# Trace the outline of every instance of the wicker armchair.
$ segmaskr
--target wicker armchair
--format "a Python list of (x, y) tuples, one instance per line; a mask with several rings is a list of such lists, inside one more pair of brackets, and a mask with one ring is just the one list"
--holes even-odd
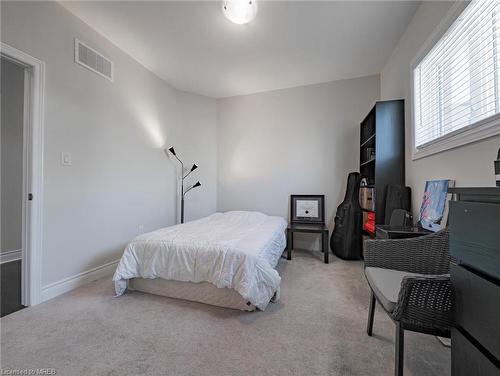
[(365, 275), (372, 292), (371, 296), (367, 329), (367, 335), (372, 335), (375, 304), (377, 300), (396, 324), (395, 351), (395, 375), (399, 376), (403, 375), (404, 357), (404, 330), (408, 330), (445, 337), (450, 337), (450, 329), (452, 325), (452, 293), (449, 273), (450, 265), (448, 230), (443, 230), (437, 233), (415, 238), (405, 239), (371, 240), (365, 241), (364, 257), (365, 261)]

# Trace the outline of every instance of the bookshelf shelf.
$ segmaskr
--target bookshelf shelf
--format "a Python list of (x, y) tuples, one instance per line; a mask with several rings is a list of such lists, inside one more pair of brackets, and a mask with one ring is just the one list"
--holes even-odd
[(360, 166), (362, 166), (375, 162), (375, 158), (374, 158), (372, 159), (371, 159), (360, 164)]
[(374, 141), (374, 139), (376, 135), (374, 132), (372, 135), (368, 137), (369, 138), (365, 140), (365, 141), (361, 143), (360, 147), (362, 148), (366, 146), (366, 145), (370, 143), (370, 141)]

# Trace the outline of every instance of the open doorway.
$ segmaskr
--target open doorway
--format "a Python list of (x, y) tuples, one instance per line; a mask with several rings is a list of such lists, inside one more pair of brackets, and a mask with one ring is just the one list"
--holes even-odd
[(0, 235), (1, 317), (28, 306), (38, 304), (41, 300), (41, 269), (42, 200), (43, 124), (43, 104), (44, 62), (2, 43), (0, 51), (1, 121), (0, 146), (0, 192), (1, 200), (0, 225), (1, 231)]
[(1, 231), (0, 235), (1, 275), (1, 302), (0, 317), (4, 316), (24, 308), (22, 295), (23, 245), (25, 237), (23, 192), (27, 183), (27, 178), (24, 173), (25, 158), (24, 149), (25, 106), (29, 104), (25, 100), (25, 77), (27, 68), (14, 62), (2, 57), (0, 61), (1, 74), (0, 79), (1, 116), (0, 149), (0, 182), (1, 208), (0, 223)]

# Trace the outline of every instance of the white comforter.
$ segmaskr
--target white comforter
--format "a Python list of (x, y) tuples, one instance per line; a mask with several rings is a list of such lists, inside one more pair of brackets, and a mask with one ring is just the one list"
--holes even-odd
[(180, 225), (176, 225), (138, 236), (127, 245), (113, 278), (117, 295), (123, 294), (126, 289), (128, 279), (139, 277), (144, 278), (162, 278), (170, 280), (196, 282), (209, 282), (220, 288), (233, 288), (244, 298), (260, 309), (265, 309), (270, 300), (279, 287), (281, 279), (275, 267), (285, 247), (286, 241), (285, 235), (286, 221), (280, 217), (268, 216), (258, 212), (233, 211), (224, 213), (217, 213), (201, 219)]

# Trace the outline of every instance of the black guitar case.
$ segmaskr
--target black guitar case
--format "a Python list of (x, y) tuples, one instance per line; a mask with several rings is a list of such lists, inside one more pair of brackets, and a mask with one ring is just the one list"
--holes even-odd
[(358, 172), (353, 172), (348, 175), (346, 194), (343, 202), (338, 206), (335, 218), (335, 226), (330, 241), (330, 246), (334, 254), (343, 259), (347, 259), (352, 260), (361, 258), (362, 250), (362, 212), (359, 200), (359, 193), (361, 177)]

